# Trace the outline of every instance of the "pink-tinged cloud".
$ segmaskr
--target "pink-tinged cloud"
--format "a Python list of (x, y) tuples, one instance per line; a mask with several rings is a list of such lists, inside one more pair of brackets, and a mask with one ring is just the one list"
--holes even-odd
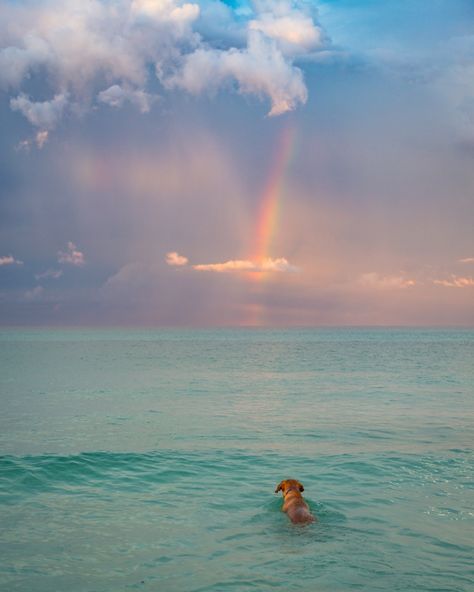
[(169, 252), (166, 256), (166, 263), (171, 266), (185, 266), (188, 262), (188, 258), (185, 257), (180, 255), (176, 252)]
[[(220, 263), (195, 264), (190, 266), (193, 270), (200, 271), (204, 271), (221, 273), (250, 272), (296, 272), (300, 270), (295, 266), (290, 264), (286, 258), (266, 258), (259, 262), (255, 262), (250, 260), (230, 260)], [(166, 256), (166, 261), (169, 266), (186, 266), (189, 262), (187, 257), (180, 255), (176, 252), (169, 252)]]
[(220, 273), (239, 272), (294, 272), (298, 271), (298, 268), (290, 264), (286, 258), (280, 258), (274, 259), (268, 258), (258, 263), (248, 260), (231, 260), (221, 263), (202, 264), (192, 265), (193, 269), (197, 271), (208, 271)]
[(375, 289), (387, 290), (394, 289), (403, 289), (410, 288), (416, 285), (416, 281), (412, 279), (406, 278), (400, 275), (400, 276), (393, 275), (385, 276), (379, 274), (375, 272), (370, 272), (364, 274), (359, 277), (359, 283), (364, 286)]
[(462, 263), (468, 264), (470, 263), (474, 263), (474, 257), (469, 257), (465, 258), (459, 259), (459, 262)]
[(85, 265), (85, 258), (83, 253), (77, 249), (76, 245), (72, 242), (68, 242), (66, 250), (62, 251), (62, 250), (58, 251), (58, 263), (69, 264), (76, 266), (81, 266)]
[(23, 262), (14, 258), (11, 254), (7, 256), (0, 256), (0, 266), (17, 265), (23, 265)]
[(446, 287), (464, 288), (469, 287), (474, 287), (474, 278), (470, 277), (463, 277), (452, 275), (450, 280), (434, 280), (434, 284), (439, 285)]

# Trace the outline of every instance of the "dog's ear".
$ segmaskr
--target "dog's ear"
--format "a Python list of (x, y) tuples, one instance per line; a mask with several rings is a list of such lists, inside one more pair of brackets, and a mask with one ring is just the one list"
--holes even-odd
[(302, 492), (304, 491), (304, 489), (303, 485), (299, 482), (298, 481), (299, 485), (299, 491)]
[(283, 481), (281, 481), (278, 485), (275, 490), (275, 493), (278, 493), (282, 488)]

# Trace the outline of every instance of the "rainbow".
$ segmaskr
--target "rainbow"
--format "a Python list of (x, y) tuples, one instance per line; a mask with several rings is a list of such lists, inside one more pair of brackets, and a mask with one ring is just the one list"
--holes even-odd
[(294, 149), (295, 139), (295, 128), (291, 125), (287, 125), (282, 131), (278, 139), (276, 149), (271, 168), (264, 187), (260, 201), (260, 206), (257, 218), (256, 233), (256, 240), (255, 249), (252, 258), (256, 263), (261, 263), (270, 256), (270, 251), (273, 239), (277, 230), (285, 173), (291, 160)]
[[(279, 216), (281, 209), (285, 177), (286, 172), (293, 156), (295, 144), (295, 129), (293, 125), (286, 125), (279, 135), (271, 167), (264, 186), (259, 203), (256, 227), (255, 244), (250, 259), (257, 264), (261, 264), (271, 257), (271, 248), (278, 226)], [(252, 291), (257, 300), (247, 306), (247, 314), (244, 323), (249, 326), (260, 326), (264, 324), (265, 306), (259, 300), (258, 293), (262, 291), (264, 278), (268, 275), (264, 272), (247, 273), (247, 277), (254, 287)]]

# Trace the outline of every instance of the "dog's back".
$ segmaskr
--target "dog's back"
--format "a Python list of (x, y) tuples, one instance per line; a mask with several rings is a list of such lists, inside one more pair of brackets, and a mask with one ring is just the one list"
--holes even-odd
[(282, 508), (288, 515), (291, 521), (296, 524), (308, 524), (315, 521), (314, 517), (311, 513), (307, 504), (301, 494), (304, 489), (303, 485), (299, 481), (292, 479), (288, 479), (281, 482), (276, 488), (275, 493), (277, 493), (281, 490), (283, 495), (284, 501)]

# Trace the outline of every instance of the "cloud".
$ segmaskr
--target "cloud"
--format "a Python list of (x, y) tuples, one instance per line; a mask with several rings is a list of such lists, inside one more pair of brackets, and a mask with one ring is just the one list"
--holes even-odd
[(129, 102), (135, 105), (139, 109), (141, 113), (146, 113), (150, 112), (151, 104), (158, 98), (140, 89), (136, 90), (125, 88), (116, 84), (98, 94), (98, 100), (112, 107), (118, 108), (122, 106), (124, 102)]
[(41, 286), (39, 285), (37, 286), (31, 290), (25, 292), (23, 296), (24, 300), (28, 301), (32, 301), (40, 299), (43, 294), (44, 290), (45, 289)]
[(69, 264), (76, 266), (81, 266), (85, 265), (85, 258), (83, 253), (77, 249), (76, 245), (72, 242), (68, 242), (66, 250), (62, 251), (62, 250), (58, 251), (58, 263)]
[[(21, 112), (28, 120), (34, 126), (46, 129), (53, 129), (61, 117), (67, 102), (67, 94), (58, 94), (50, 101), (37, 102), (31, 101), (26, 94), (20, 93), (17, 97), (10, 100), (10, 105), (12, 110)], [(44, 144), (45, 139), (41, 144)]]
[(183, 266), (187, 264), (189, 260), (185, 257), (180, 255), (176, 252), (169, 252), (166, 256), (166, 263), (171, 266)]
[(19, 143), (15, 146), (15, 150), (18, 152), (22, 151), (29, 152), (30, 149), (32, 145), (32, 140), (30, 139), (26, 139), (18, 142)]
[[(296, 272), (300, 270), (297, 267), (290, 264), (286, 258), (267, 258), (258, 263), (248, 260), (230, 260), (220, 263), (192, 264), (191, 269), (198, 271), (204, 271), (221, 273), (244, 272)], [(167, 264), (171, 266), (186, 266), (189, 262), (188, 258), (180, 255), (176, 252), (169, 252), (166, 257)]]
[[(16, 42), (19, 46), (14, 45), (5, 47), (0, 49), (0, 88), (6, 89), (19, 87), (24, 79), (28, 77), (30, 70), (35, 69), (39, 64), (44, 63), (49, 59), (50, 52), (46, 43), (39, 37), (26, 29), (26, 22), (23, 27), (18, 21), (16, 26), (21, 29), (17, 35), (13, 35), (12, 42)], [(11, 6), (7, 8), (4, 4), (0, 9), (0, 15), (3, 19), (14, 18), (18, 15), (19, 7), (16, 10)], [(5, 40), (12, 36), (11, 28), (3, 37)], [(9, 20), (2, 20), (6, 25)], [(1, 34), (5, 31), (0, 29)]]
[(370, 288), (383, 290), (398, 289), (403, 289), (410, 288), (416, 285), (416, 281), (412, 279), (408, 279), (403, 276), (390, 275), (386, 276), (381, 275), (375, 272), (370, 272), (361, 275), (359, 278), (359, 284)]
[(280, 49), (285, 55), (294, 56), (300, 54), (306, 54), (323, 47), (324, 36), (321, 28), (316, 25), (311, 15), (306, 13), (293, 2), (280, 1), (260, 2), (255, 3), (259, 11), (257, 17), (249, 22), (249, 28), (263, 33), (277, 42)]
[[(11, 108), (22, 113), (31, 124), (45, 131), (53, 129), (64, 114), (85, 113), (97, 101), (119, 108), (126, 102), (134, 103), (142, 113), (148, 112), (154, 97), (147, 90), (153, 71), (167, 89), (178, 88), (196, 94), (236, 85), (239, 92), (269, 98), (271, 102), (270, 115), (277, 115), (293, 109), (306, 101), (307, 91), (301, 70), (293, 65), (292, 59), (319, 50), (323, 43), (323, 35), (306, 3), (292, 2), (256, 2), (255, 11), (242, 11), (213, 1), (186, 2), (182, 0), (89, 0), (85, 3), (74, 0), (39, 0), (33, 3), (21, 0), (0, 5), (0, 87), (12, 93), (19, 92), (10, 102)], [(22, 86), (38, 73), (44, 82), (42, 93), (49, 91), (53, 99), (47, 100), (26, 94)], [(34, 86), (28, 85), (32, 95)]]
[(182, 4), (173, 0), (132, 0), (131, 5), (132, 14), (138, 15), (139, 17), (143, 16), (160, 23), (165, 22), (170, 22), (179, 26), (186, 26), (191, 22), (197, 19), (201, 10), (197, 4), (189, 3)]
[(253, 262), (249, 260), (230, 260), (222, 263), (200, 264), (193, 265), (192, 268), (197, 271), (208, 271), (220, 273), (239, 272), (294, 272), (298, 271), (298, 268), (290, 264), (286, 258), (280, 258), (274, 259), (268, 258), (258, 263)]
[(35, 137), (36, 144), (39, 149), (42, 149), (44, 145), (47, 141), (49, 136), (49, 132), (46, 130), (42, 130), (37, 133)]
[(15, 148), (18, 152), (23, 150), (29, 152), (32, 147), (35, 143), (38, 149), (42, 149), (45, 144), (48, 140), (49, 136), (49, 132), (47, 130), (43, 130), (37, 132), (33, 138), (27, 138), (18, 142)]
[(452, 274), (451, 279), (447, 280), (434, 280), (433, 284), (440, 285), (446, 287), (454, 287), (459, 288), (474, 287), (474, 278), (470, 277), (464, 277), (453, 275)]
[(63, 275), (63, 271), (61, 270), (49, 269), (39, 274), (35, 274), (35, 278), (38, 280), (45, 279), (58, 279)]
[[(24, 1), (0, 8), (0, 21), (5, 23), (0, 32), (9, 45), (0, 51), (0, 62), (4, 67), (0, 80), (4, 86), (18, 87), (31, 72), (44, 68), (57, 88), (68, 89), (72, 92), (87, 90), (95, 79), (125, 81), (137, 85), (144, 84), (147, 78), (147, 64), (171, 54), (180, 40), (192, 38), (192, 32), (189, 27), (199, 14), (199, 7), (195, 4), (184, 3), (177, 0), (123, 0), (119, 2), (92, 0), (79, 3), (75, 0), (40, 0), (32, 4)], [(15, 22), (15, 27), (7, 27), (10, 22)]]
[(0, 256), (0, 267), (2, 266), (15, 265), (23, 265), (23, 262), (14, 258), (11, 254), (7, 256)]
[(232, 48), (226, 51), (212, 48), (200, 48), (183, 58), (181, 66), (174, 75), (161, 79), (168, 88), (180, 87), (193, 94), (199, 94), (206, 91), (217, 91), (220, 87), (237, 82), (239, 93), (260, 96), (268, 96), (272, 104), (268, 116), (278, 115), (295, 109), (298, 103), (304, 104), (307, 99), (307, 91), (301, 70), (293, 66), (286, 60), (274, 41), (258, 31), (250, 30), (248, 34), (248, 46), (243, 49)]
[[(76, 111), (83, 112), (89, 108), (97, 93), (103, 90), (110, 99), (109, 89), (115, 85), (123, 89), (123, 100), (133, 101), (144, 113), (149, 109), (150, 97), (143, 89), (149, 78), (150, 66), (167, 63), (197, 44), (200, 38), (192, 31), (191, 24), (199, 15), (199, 5), (178, 0), (127, 0), (111, 1), (89, 0), (83, 3), (72, 0), (40, 0), (34, 3), (21, 1), (0, 5), (0, 34), (4, 47), (0, 47), (0, 87), (13, 91), (20, 88), (33, 74), (40, 73), (56, 97), (52, 101), (40, 102), (20, 94), (12, 103), (12, 107), (20, 110), (33, 124), (51, 129), (63, 112), (66, 96)], [(58, 97), (63, 98), (60, 106)]]
[(459, 262), (462, 263), (467, 264), (474, 263), (474, 257), (466, 257), (468, 258), (459, 259)]

